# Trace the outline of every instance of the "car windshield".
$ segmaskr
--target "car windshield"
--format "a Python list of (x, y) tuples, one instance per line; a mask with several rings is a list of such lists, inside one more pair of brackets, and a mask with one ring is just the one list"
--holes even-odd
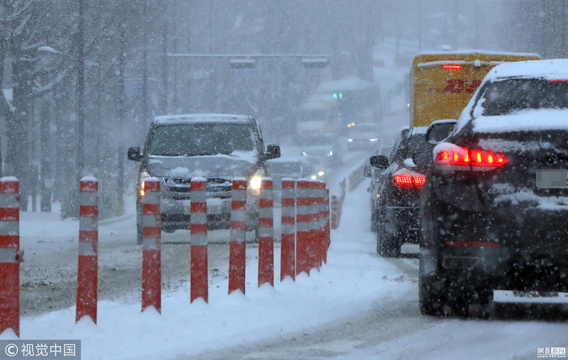
[(545, 79), (508, 79), (503, 81), (493, 82), (488, 84), (484, 91), (478, 106), (482, 108), (482, 115), (489, 116), (504, 115), (523, 110), (534, 109), (553, 109), (568, 108), (568, 82), (558, 82)]
[(255, 151), (255, 145), (252, 128), (247, 124), (203, 123), (196, 123), (194, 124), (186, 124), (164, 125), (155, 127), (152, 132), (150, 143), (147, 150), (149, 155), (162, 156), (193, 156), (223, 154), (230, 154), (235, 151)]
[(301, 175), (302, 169), (302, 165), (297, 162), (275, 162), (270, 164), (270, 170), (272, 175), (287, 175), (292, 176), (296, 175), (297, 176)]

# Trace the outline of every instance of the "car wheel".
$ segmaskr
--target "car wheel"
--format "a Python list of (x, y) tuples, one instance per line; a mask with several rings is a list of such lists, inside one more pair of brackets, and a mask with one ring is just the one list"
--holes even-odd
[(385, 226), (384, 222), (377, 222), (377, 251), (381, 256), (386, 257), (400, 257), (401, 245), (398, 241), (398, 239), (385, 231)]
[(378, 217), (377, 210), (373, 209), (371, 211), (371, 222), (370, 229), (372, 232), (376, 232), (377, 231), (377, 227)]
[(442, 293), (440, 290), (442, 284), (441, 281), (432, 276), (419, 276), (419, 306), (421, 314), (427, 316), (443, 316), (444, 314), (443, 310), (445, 303)]

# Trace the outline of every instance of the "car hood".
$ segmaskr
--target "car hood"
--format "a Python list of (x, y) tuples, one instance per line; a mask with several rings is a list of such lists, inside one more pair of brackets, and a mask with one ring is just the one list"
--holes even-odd
[(202, 156), (187, 157), (183, 156), (175, 157), (154, 156), (148, 157), (148, 162), (147, 171), (151, 176), (183, 178), (203, 177), (207, 178), (218, 177), (224, 178), (243, 177), (250, 177), (256, 170), (256, 156), (236, 155), (231, 155), (224, 155)]

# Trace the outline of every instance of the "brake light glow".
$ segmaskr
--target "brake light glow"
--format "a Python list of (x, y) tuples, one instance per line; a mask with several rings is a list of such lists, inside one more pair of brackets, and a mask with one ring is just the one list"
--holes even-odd
[(463, 165), (470, 165), (470, 160), (469, 149), (453, 145), (453, 147), (449, 147), (442, 149), (437, 153), (435, 157), (434, 162), (440, 164)]
[(510, 160), (505, 156), (491, 151), (479, 150), (471, 150), (467, 148), (448, 143), (443, 143), (436, 146), (434, 150), (434, 163), (444, 165), (460, 165), (467, 168), (469, 170), (475, 168), (468, 168), (471, 166), (481, 170), (500, 167), (507, 163)]
[(462, 67), (462, 65), (458, 63), (448, 63), (443, 65), (443, 68), (447, 70), (460, 70)]
[(395, 186), (401, 188), (422, 188), (424, 185), (426, 179), (424, 175), (414, 172), (412, 172), (406, 169), (401, 169), (393, 174), (393, 181)]

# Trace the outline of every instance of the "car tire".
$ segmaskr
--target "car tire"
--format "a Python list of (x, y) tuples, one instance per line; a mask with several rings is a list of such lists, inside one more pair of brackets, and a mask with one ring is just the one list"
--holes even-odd
[(398, 241), (398, 239), (385, 231), (385, 226), (384, 222), (379, 221), (377, 224), (377, 253), (384, 257), (400, 257), (401, 245)]
[(446, 302), (443, 297), (442, 292), (436, 287), (441, 287), (441, 281), (432, 276), (419, 276), (419, 308), (422, 315), (429, 316), (444, 316), (444, 306)]
[(376, 209), (372, 209), (371, 212), (371, 221), (370, 230), (373, 232), (377, 232), (377, 228), (378, 216), (377, 211)]

